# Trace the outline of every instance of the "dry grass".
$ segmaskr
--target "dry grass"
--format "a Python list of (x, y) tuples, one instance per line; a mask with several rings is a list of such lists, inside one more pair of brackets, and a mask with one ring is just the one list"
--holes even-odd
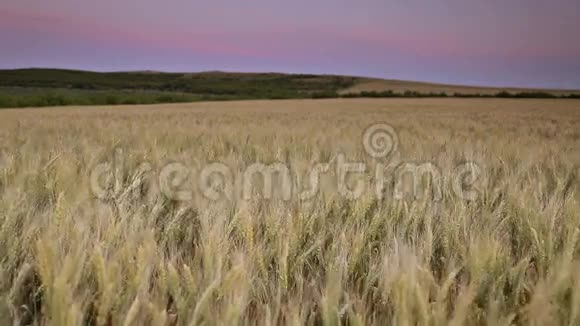
[[(580, 198), (578, 186), (580, 159), (580, 102), (570, 100), (428, 99), (358, 100), (260, 101), (128, 107), (61, 108), (0, 111), (0, 150), (4, 153), (0, 171), (0, 323), (68, 325), (149, 325), (322, 324), (470, 325), (549, 324), (576, 325), (580, 323)], [(124, 150), (129, 171), (143, 161), (158, 166), (177, 160), (195, 170), (209, 162), (221, 161), (239, 171), (251, 163), (281, 161), (299, 167), (330, 160), (335, 153), (345, 153), (349, 159), (375, 164), (364, 152), (360, 137), (365, 128), (376, 121), (388, 122), (399, 132), (401, 157), (404, 161), (433, 162), (445, 173), (467, 159), (480, 163), (487, 178), (479, 186), (479, 198), (469, 202), (445, 195), (442, 201), (377, 199), (369, 194), (351, 202), (329, 191), (321, 192), (313, 201), (260, 199), (212, 202), (198, 198), (189, 202), (174, 202), (147, 187), (145, 175), (128, 173), (123, 181), (125, 188), (138, 183), (138, 191), (127, 191), (102, 202), (92, 197), (88, 174), (96, 164), (110, 159), (116, 147)]]
[(399, 93), (403, 93), (406, 91), (411, 91), (423, 94), (436, 93), (445, 93), (450, 96), (456, 93), (467, 95), (474, 95), (478, 94), (485, 95), (494, 95), (503, 91), (511, 93), (530, 92), (544, 92), (558, 96), (562, 96), (574, 94), (580, 94), (580, 90), (557, 90), (522, 88), (477, 87), (471, 86), (453, 85), (419, 82), (395, 80), (369, 79), (364, 79), (351, 87), (340, 91), (339, 94), (357, 94), (363, 92), (378, 92), (391, 91)]

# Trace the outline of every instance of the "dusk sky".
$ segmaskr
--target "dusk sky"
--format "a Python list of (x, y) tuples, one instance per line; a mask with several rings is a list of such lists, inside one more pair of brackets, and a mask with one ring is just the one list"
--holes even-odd
[(102, 71), (153, 70), (189, 72), (213, 70), (238, 71), (262, 71), (339, 74), (464, 84), (499, 86), (518, 86), (580, 89), (580, 0), (493, 0), (399, 1), (377, 0), (320, 0), (316, 1), (238, 0), (189, 1), (183, 0), (110, 0), (90, 1), (68, 0), (0, 0), (0, 68), (45, 67), (69, 68)]

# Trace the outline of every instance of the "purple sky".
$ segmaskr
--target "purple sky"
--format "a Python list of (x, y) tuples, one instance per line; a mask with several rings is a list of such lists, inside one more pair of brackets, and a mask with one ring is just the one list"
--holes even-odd
[(68, 0), (0, 0), (0, 68), (49, 67), (84, 69), (102, 71), (131, 70), (194, 71), (215, 70), (240, 71), (267, 71), (342, 74), (478, 85), (580, 88), (580, 0), (444, 0), (436, 1), (412, 0), (400, 1), (378, 0), (245, 0), (215, 0), (209, 1), (173, 0), (108, 0), (90, 1)]

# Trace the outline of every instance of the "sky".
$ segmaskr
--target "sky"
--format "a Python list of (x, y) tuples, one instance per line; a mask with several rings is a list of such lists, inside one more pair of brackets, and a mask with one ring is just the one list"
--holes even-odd
[(214, 0), (210, 1), (180, 0), (111, 0), (89, 1), (67, 0), (0, 0), (0, 69), (32, 67), (64, 68), (103, 71), (149, 70), (187, 72), (215, 70), (253, 72), (322, 73), (473, 85), (536, 87), (580, 89), (580, 0), (407, 0), (403, 1), (379, 0)]

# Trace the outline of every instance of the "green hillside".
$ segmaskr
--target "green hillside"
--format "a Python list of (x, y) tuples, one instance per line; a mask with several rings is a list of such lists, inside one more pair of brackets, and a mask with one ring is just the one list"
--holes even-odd
[(578, 98), (578, 93), (565, 94), (539, 90), (527, 91), (514, 91), (510, 89), (470, 88), (466, 91), (466, 87), (431, 84), (426, 89), (422, 83), (382, 81), (377, 89), (375, 81), (369, 84), (369, 79), (343, 76), (299, 74), (206, 72), (198, 73), (167, 73), (147, 71), (137, 72), (112, 72), (108, 73), (55, 69), (18, 69), (16, 70), (0, 70), (0, 108), (78, 105), (145, 104), (227, 100), (264, 99), (333, 98), (344, 97), (491, 97), (538, 98)]

